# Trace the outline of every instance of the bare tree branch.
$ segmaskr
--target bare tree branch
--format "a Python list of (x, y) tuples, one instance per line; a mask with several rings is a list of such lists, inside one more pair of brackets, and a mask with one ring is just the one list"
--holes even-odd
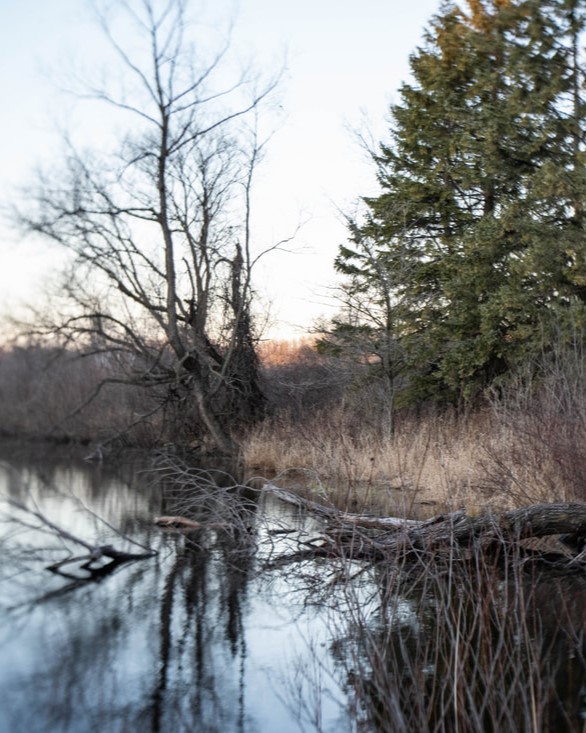
[[(108, 14), (98, 14), (98, 22), (119, 63), (121, 83), (128, 78), (127, 92), (88, 83), (80, 98), (91, 98), (112, 112), (129, 112), (130, 125), (115, 156), (102, 152), (84, 153), (66, 138), (66, 159), (62, 174), (41, 175), (27, 205), (17, 216), (23, 228), (46, 237), (74, 254), (74, 266), (66, 291), (73, 310), (51, 328), (46, 318), (36, 331), (59, 336), (70, 346), (78, 339), (95, 354), (97, 340), (100, 349), (125, 350), (138, 358), (143, 367), (132, 375), (136, 383), (148, 387), (165, 354), (165, 375), (155, 383), (172, 382), (189, 400), (192, 413), (183, 420), (197, 433), (206, 433), (223, 453), (236, 453), (232, 427), (261, 416), (265, 403), (259, 384), (254, 343), (252, 269), (262, 255), (279, 248), (280, 243), (254, 256), (251, 225), (252, 185), (266, 143), (257, 137), (258, 116), (279, 82), (276, 76), (261, 84), (249, 70), (230, 81), (227, 71), (229, 39), (208, 60), (196, 57), (189, 41), (185, 0), (126, 0), (118, 4), (119, 18), (131, 21), (142, 40), (144, 55), (129, 46)], [(104, 385), (124, 383), (129, 375), (113, 375)]]

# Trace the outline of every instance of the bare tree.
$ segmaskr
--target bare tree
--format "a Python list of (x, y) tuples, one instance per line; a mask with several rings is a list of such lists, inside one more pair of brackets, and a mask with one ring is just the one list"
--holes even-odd
[(101, 27), (117, 59), (122, 82), (99, 85), (85, 84), (84, 95), (124, 122), (126, 132), (114, 154), (98, 149), (82, 151), (68, 138), (63, 170), (42, 175), (17, 218), (27, 231), (39, 233), (73, 252), (73, 262), (62, 290), (68, 304), (59, 317), (37, 316), (36, 331), (93, 352), (106, 352), (121, 371), (115, 380), (159, 390), (161, 406), (171, 400), (184, 406), (184, 420), (226, 454), (236, 451), (232, 427), (262, 415), (264, 400), (258, 381), (252, 312), (252, 268), (259, 254), (251, 251), (251, 193), (254, 174), (264, 150), (258, 135), (259, 113), (276, 86), (276, 78), (263, 83), (247, 70), (230, 81), (227, 43), (210, 59), (200, 59), (197, 48), (188, 41), (187, 0), (127, 0), (116, 5), (138, 31), (143, 48), (119, 40), (111, 16), (100, 16)]

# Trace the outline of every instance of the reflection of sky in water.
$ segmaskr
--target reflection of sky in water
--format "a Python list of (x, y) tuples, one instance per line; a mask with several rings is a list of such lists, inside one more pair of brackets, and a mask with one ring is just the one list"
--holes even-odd
[[(360, 729), (359, 718), (378, 669), (383, 691), (406, 714), (412, 706), (413, 683), (439, 675), (445, 682), (452, 648), (454, 608), (463, 625), (458, 631), (477, 634), (478, 615), (445, 603), (453, 596), (467, 598), (455, 575), (437, 586), (416, 564), (403, 573), (393, 566), (306, 560), (259, 573), (262, 563), (295, 548), (294, 535), (273, 533), (291, 526), (304, 530), (303, 540), (312, 540), (317, 532), (310, 522), (300, 525), (296, 511), (267, 497), (262, 523), (258, 518), (252, 533), (260, 550), (255, 554), (230, 540), (230, 533), (220, 528), (183, 534), (163, 531), (153, 525), (153, 516), (172, 512), (173, 500), (156, 489), (131, 465), (116, 476), (108, 466), (42, 464), (44, 483), (39, 472), (13, 459), (16, 471), (0, 468), (0, 494), (23, 495), (58, 524), (91, 542), (111, 543), (123, 550), (135, 549), (97, 519), (97, 514), (129, 536), (160, 551), (158, 557), (123, 566), (100, 582), (68, 589), (69, 581), (47, 572), (44, 566), (65, 556), (62, 542), (40, 531), (15, 532), (6, 519), (6, 505), (0, 507), (0, 733), (123, 733), (142, 732), (251, 733), (289, 733), (320, 730), (341, 733)], [(546, 576), (536, 588), (534, 614), (545, 634), (543, 642), (560, 677), (552, 682), (573, 707), (582, 703), (584, 673), (575, 654), (573, 637), (555, 647), (560, 612), (572, 601), (577, 631), (583, 628), (583, 592), (573, 582), (556, 595)], [(527, 622), (517, 643), (514, 623), (498, 634), (496, 647), (508, 691), (506, 674), (526, 672), (532, 685), (533, 638), (527, 646)], [(520, 596), (511, 585), (499, 586), (509, 603)], [(367, 680), (361, 698), (353, 685), (355, 679)], [(519, 606), (505, 618), (523, 619)], [(442, 697), (435, 712), (444, 717), (446, 708)], [(363, 630), (367, 628), (371, 643), (363, 644)], [(355, 717), (351, 720), (346, 712), (355, 703)]]
[[(45, 565), (64, 556), (62, 542), (41, 532), (27, 532), (0, 541), (0, 546), (9, 559), (0, 578), (0, 733), (63, 731), (248, 731), (252, 732), (313, 730), (304, 718), (312, 715), (316, 688), (325, 730), (348, 731), (338, 699), (343, 695), (330, 678), (328, 612), (308, 602), (308, 586), (300, 569), (289, 569), (256, 576), (249, 560), (228, 561), (222, 543), (212, 543), (206, 551), (198, 550), (181, 535), (163, 532), (152, 527), (152, 519), (161, 509), (158, 493), (147, 485), (144, 477), (129, 471), (126, 481), (106, 474), (104, 468), (83, 465), (77, 468), (43, 467), (46, 483), (32, 469), (0, 469), (0, 494), (16, 497), (20, 475), (29, 505), (34, 504), (51, 519), (87, 541), (111, 542), (120, 549), (133, 549), (86, 510), (86, 506), (133, 537), (160, 550), (160, 557), (123, 566), (105, 580), (61, 593), (67, 581), (44, 570)], [(42, 551), (21, 555), (34, 542)], [(274, 552), (286, 544), (286, 539), (275, 538)], [(274, 514), (273, 524), (280, 527), (285, 517)], [(315, 650), (322, 661), (315, 663)]]

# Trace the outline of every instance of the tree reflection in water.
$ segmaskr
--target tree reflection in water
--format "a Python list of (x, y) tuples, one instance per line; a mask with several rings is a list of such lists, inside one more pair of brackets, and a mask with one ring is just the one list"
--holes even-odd
[[(182, 532), (161, 531), (152, 521), (159, 514), (186, 512), (185, 491), (147, 484), (145, 474), (130, 466), (115, 478), (104, 466), (50, 463), (20, 465), (12, 459), (2, 472), (0, 493), (31, 502), (56, 522), (92, 542), (115, 544), (111, 530), (97, 516), (159, 552), (157, 558), (124, 566), (99, 583), (84, 584), (64, 593), (67, 581), (46, 572), (45, 566), (64, 555), (63, 542), (41, 531), (3, 524), (2, 548), (5, 558), (0, 579), (0, 731), (49, 731), (299, 731), (299, 723), (283, 701), (276, 679), (285, 673), (285, 661), (305, 645), (298, 624), (307, 614), (301, 597), (284, 594), (282, 586), (264, 583), (258, 574), (256, 548), (265, 530), (249, 497), (232, 497), (228, 512), (240, 507), (240, 521)], [(197, 518), (219, 519), (221, 489), (209, 493), (209, 485), (204, 493), (208, 502), (196, 501)], [(269, 524), (296, 521), (289, 509), (269, 508)], [(310, 623), (321, 623), (312, 610)]]
[[(108, 468), (69, 463), (20, 463), (12, 457), (0, 476), (0, 493), (31, 502), (74, 533), (100, 543), (113, 542), (112, 530), (99, 517), (159, 552), (157, 558), (123, 566), (99, 583), (85, 583), (67, 591), (66, 582), (46, 572), (45, 566), (63, 555), (63, 543), (37, 530), (16, 528), (8, 521), (0, 525), (3, 562), (0, 567), (0, 733), (158, 731), (238, 732), (351, 731), (582, 730), (586, 687), (586, 586), (583, 577), (555, 577), (549, 572), (519, 570), (519, 557), (490, 563), (478, 551), (402, 564), (391, 559), (374, 567), (338, 561), (307, 561), (291, 564), (266, 562), (296, 548), (300, 536), (282, 531), (292, 527), (312, 539), (310, 520), (267, 496), (262, 501), (235, 491), (225, 473), (190, 470), (172, 482), (163, 468), (152, 485), (135, 465), (110, 473)], [(163, 531), (152, 520), (160, 514), (189, 516), (203, 525), (184, 531)]]

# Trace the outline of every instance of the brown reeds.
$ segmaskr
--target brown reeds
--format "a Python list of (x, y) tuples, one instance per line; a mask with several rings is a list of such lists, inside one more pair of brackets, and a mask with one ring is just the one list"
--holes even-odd
[(485, 444), (484, 437), (488, 418), (484, 413), (464, 420), (451, 415), (432, 415), (422, 418), (408, 416), (397, 420), (397, 429), (390, 435), (371, 425), (354, 425), (353, 415), (342, 404), (308, 416), (299, 422), (285, 415), (270, 419), (250, 432), (243, 440), (243, 457), (247, 465), (254, 466), (272, 476), (302, 468), (321, 478), (322, 484), (328, 486), (332, 500), (336, 500), (335, 493), (348, 493), (354, 503), (370, 505), (372, 509), (391, 513), (423, 505), (456, 507), (479, 501), (473, 492), (480, 475), (476, 472), (480, 448)]
[(351, 583), (345, 589), (349, 621), (335, 632), (345, 650), (337, 655), (346, 669), (347, 681), (361, 729), (390, 732), (517, 731), (582, 731), (584, 725), (586, 670), (585, 621), (582, 608), (586, 597), (586, 584), (583, 578), (564, 579), (545, 574), (524, 573), (519, 558), (508, 557), (504, 563), (486, 555), (478, 548), (467, 556), (427, 557), (416, 564), (389, 562), (373, 569), (376, 594), (365, 604), (364, 589), (356, 590)]
[[(529, 503), (586, 499), (586, 371), (580, 349), (547, 356), (540, 365), (533, 364), (467, 411), (433, 408), (397, 411), (390, 431), (386, 418), (388, 412), (383, 385), (361, 366), (317, 353), (308, 340), (292, 344), (263, 345), (264, 387), (270, 403), (266, 419), (236, 436), (241, 447), (241, 459), (249, 475), (280, 476), (287, 485), (306, 490), (319, 489), (320, 496), (349, 511), (365, 508), (381, 513), (420, 515), (461, 508), (470, 512), (488, 506), (511, 507)], [(32, 345), (0, 352), (0, 430), (7, 436), (46, 438), (101, 444), (119, 436), (119, 445), (151, 446), (170, 442), (197, 445), (197, 429), (189, 411), (168, 400), (168, 392), (154, 393), (129, 385), (107, 382), (121, 370), (115, 359), (97, 354), (84, 356), (73, 351)]]
[[(539, 363), (528, 364), (506, 383), (464, 411), (432, 409), (398, 411), (394, 418), (392, 433), (385, 422), (386, 408), (383, 387), (346, 363), (336, 365), (335, 360), (317, 356), (310, 360), (306, 349), (286, 365), (272, 365), (269, 375), (276, 396), (274, 413), (263, 423), (251, 429), (242, 439), (242, 453), (245, 464), (271, 476), (289, 474), (296, 468), (315, 478), (322, 494), (325, 485), (331, 501), (347, 509), (353, 504), (388, 513), (421, 511), (422, 507), (475, 510), (488, 506), (509, 507), (536, 502), (586, 500), (586, 362), (579, 347), (545, 355)], [(310, 396), (320, 394), (314, 402)]]

